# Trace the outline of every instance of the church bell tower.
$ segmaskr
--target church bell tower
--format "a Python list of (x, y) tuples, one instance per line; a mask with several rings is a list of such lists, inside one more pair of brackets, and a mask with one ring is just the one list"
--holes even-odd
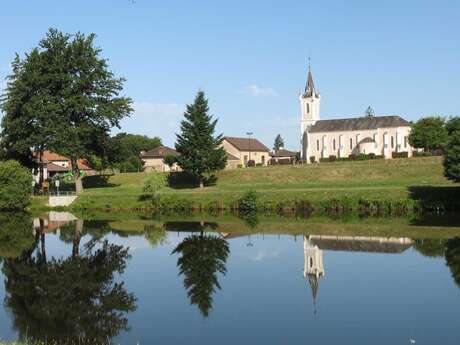
[(308, 70), (307, 81), (304, 92), (300, 93), (299, 97), (301, 109), (301, 154), (302, 158), (308, 162), (309, 154), (308, 130), (316, 121), (320, 120), (320, 96), (319, 92), (315, 88), (310, 64), (309, 62)]

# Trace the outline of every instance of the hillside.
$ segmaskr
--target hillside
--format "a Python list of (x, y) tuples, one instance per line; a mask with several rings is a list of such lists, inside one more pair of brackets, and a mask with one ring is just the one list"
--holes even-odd
[[(217, 183), (204, 189), (186, 187), (166, 188), (162, 195), (163, 200), (183, 200), (189, 203), (198, 203), (202, 205), (215, 203), (227, 206), (233, 203), (248, 190), (258, 191), (260, 202), (271, 203), (288, 203), (294, 200), (306, 200), (314, 205), (330, 200), (348, 198), (356, 201), (360, 199), (395, 202), (405, 202), (415, 198), (431, 198), (446, 195), (450, 198), (454, 192), (456, 196), (459, 190), (443, 176), (442, 158), (438, 157), (327, 163), (301, 166), (279, 166), (229, 170), (222, 171), (217, 174)], [(102, 182), (99, 176), (87, 178), (85, 183), (87, 187), (75, 206), (79, 208), (100, 208), (111, 209), (148, 208), (152, 201), (141, 201), (143, 183), (148, 174), (142, 173), (115, 174)]]

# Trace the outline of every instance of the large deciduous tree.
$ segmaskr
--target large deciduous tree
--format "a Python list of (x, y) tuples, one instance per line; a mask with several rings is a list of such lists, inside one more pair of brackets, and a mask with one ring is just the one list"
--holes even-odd
[(419, 120), (413, 125), (409, 137), (409, 141), (410, 145), (416, 148), (423, 148), (425, 152), (438, 149), (443, 149), (447, 143), (448, 139), (448, 134), (445, 126), (445, 122), (443, 118), (439, 117), (427, 117)]
[(276, 151), (284, 147), (284, 141), (280, 134), (278, 134), (275, 139), (273, 149), (274, 150)]
[(115, 77), (108, 65), (107, 60), (101, 57), (101, 49), (94, 46), (95, 34), (86, 35), (79, 33), (72, 35), (63, 33), (51, 28), (40, 44), (22, 59), (17, 55), (12, 65), (13, 73), (9, 76), (5, 95), (2, 99), (1, 107), (5, 115), (2, 122), (2, 143), (8, 151), (20, 155), (26, 155), (31, 149), (40, 153), (47, 149), (69, 157), (76, 183), (76, 191), (80, 192), (83, 188), (78, 163), (78, 159), (102, 154), (111, 128), (118, 127), (121, 119), (132, 112), (131, 99), (121, 95), (124, 79)]
[(203, 188), (205, 175), (224, 168), (226, 164), (226, 153), (221, 145), (223, 138), (221, 134), (216, 136), (214, 134), (217, 121), (209, 112), (208, 102), (203, 91), (199, 91), (193, 104), (187, 106), (186, 112), (184, 114), (185, 119), (181, 123), (181, 134), (177, 134), (177, 142), (175, 146), (180, 155), (177, 158), (177, 163), (183, 170), (196, 178), (201, 188)]
[(444, 153), (444, 173), (447, 178), (455, 182), (460, 182), (460, 117), (454, 117), (449, 120), (446, 125), (449, 137), (448, 142), (445, 148)]

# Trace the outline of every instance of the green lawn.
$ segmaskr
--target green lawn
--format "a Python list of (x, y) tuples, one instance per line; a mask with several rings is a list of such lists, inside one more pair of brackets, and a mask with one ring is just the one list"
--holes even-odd
[[(260, 202), (289, 202), (295, 200), (307, 200), (314, 205), (328, 200), (345, 198), (387, 201), (407, 201), (414, 198), (414, 187), (419, 195), (425, 193), (422, 197), (457, 194), (457, 188), (443, 177), (442, 157), (425, 157), (419, 158), (326, 163), (301, 166), (283, 166), (248, 168), (221, 171), (217, 175), (217, 183), (202, 190), (198, 188), (166, 188), (162, 195), (162, 199), (169, 200), (185, 199), (187, 202), (203, 204), (215, 203), (227, 206), (234, 202), (249, 190), (256, 190), (260, 197)], [(110, 176), (106, 182), (101, 184), (97, 177), (88, 177), (85, 184), (97, 187), (87, 188), (73, 207), (113, 209), (148, 208), (151, 201), (140, 201), (144, 181), (148, 175), (147, 173), (127, 173)]]

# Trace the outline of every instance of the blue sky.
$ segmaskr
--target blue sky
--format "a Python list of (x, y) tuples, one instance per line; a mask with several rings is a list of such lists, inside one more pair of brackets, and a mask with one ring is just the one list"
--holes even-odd
[(15, 53), (23, 54), (35, 46), (51, 26), (66, 32), (97, 33), (97, 41), (114, 72), (126, 78), (125, 94), (133, 98), (136, 111), (131, 118), (122, 122), (122, 130), (133, 133), (160, 136), (166, 145), (173, 145), (185, 104), (190, 103), (199, 89), (204, 90), (209, 98), (212, 113), (219, 117), (218, 130), (228, 136), (244, 136), (250, 130), (268, 146), (272, 146), (275, 135), (279, 132), (285, 138), (286, 146), (296, 150), (298, 146), (300, 113), (297, 94), (305, 84), (308, 55), (311, 55), (314, 78), (322, 96), (321, 119), (361, 116), (370, 104), (378, 115), (398, 114), (409, 120), (432, 114), (460, 115), (460, 1), (326, 1), (285, 1), (256, 0), (246, 1), (190, 0), (186, 1), (110, 0), (18, 0), (12, 1), (0, 0), (0, 78), (6, 76)]

